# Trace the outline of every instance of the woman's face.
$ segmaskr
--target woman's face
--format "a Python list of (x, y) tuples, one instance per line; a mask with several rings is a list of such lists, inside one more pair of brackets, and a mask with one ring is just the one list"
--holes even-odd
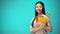
[(37, 13), (40, 13), (38, 14), (42, 13), (43, 6), (39, 3), (37, 4), (36, 5), (36, 9)]

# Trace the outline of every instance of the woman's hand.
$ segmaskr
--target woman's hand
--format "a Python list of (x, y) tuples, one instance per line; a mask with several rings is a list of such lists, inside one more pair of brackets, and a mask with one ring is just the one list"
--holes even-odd
[(41, 29), (44, 29), (46, 25), (45, 24), (40, 22)]
[(40, 27), (40, 23), (38, 22), (36, 22), (34, 26), (35, 28)]
[(44, 28), (45, 26), (45, 24), (40, 22), (36, 22), (35, 25), (35, 27), (39, 28), (38, 27)]

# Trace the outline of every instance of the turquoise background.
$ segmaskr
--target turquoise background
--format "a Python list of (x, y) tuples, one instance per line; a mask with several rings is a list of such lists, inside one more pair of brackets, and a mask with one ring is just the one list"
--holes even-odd
[(37, 1), (41, 1), (44, 2), (46, 11), (46, 13), (48, 13), (52, 16), (50, 16), (52, 28), (52, 32), (48, 32), (48, 34), (56, 34), (60, 33), (60, 0), (0, 0), (0, 9), (1, 7), (0, 14), (1, 17), (0, 20), (1, 18), (0, 23), (0, 33), (3, 34), (30, 34), (30, 25), (32, 17), (34, 17), (34, 12), (35, 4)]

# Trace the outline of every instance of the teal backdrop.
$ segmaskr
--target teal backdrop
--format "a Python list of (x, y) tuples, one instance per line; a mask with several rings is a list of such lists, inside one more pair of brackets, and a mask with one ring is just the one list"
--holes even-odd
[(38, 1), (42, 1), (44, 3), (45, 7), (46, 11), (45, 9), (46, 13), (49, 13), (50, 15), (50, 19), (52, 27), (52, 32), (48, 32), (48, 34), (59, 34), (60, 32), (60, 0), (0, 0), (0, 9), (1, 7), (0, 14), (0, 33), (3, 34), (30, 34), (30, 25), (32, 17), (34, 17), (35, 3)]

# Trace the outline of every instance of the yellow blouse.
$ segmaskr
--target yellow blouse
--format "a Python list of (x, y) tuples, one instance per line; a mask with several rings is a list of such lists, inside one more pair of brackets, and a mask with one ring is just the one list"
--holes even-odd
[[(46, 24), (46, 17), (42, 16), (37, 16), (38, 23), (39, 22), (40, 22), (44, 24)], [(51, 15), (47, 14), (45, 15), (49, 17)]]
[[(42, 16), (37, 16), (37, 20), (39, 24), (40, 23), (46, 24), (47, 22), (46, 21), (46, 17)], [(47, 14), (45, 16), (49, 17), (51, 15)], [(39, 27), (38, 25), (37, 27)]]

